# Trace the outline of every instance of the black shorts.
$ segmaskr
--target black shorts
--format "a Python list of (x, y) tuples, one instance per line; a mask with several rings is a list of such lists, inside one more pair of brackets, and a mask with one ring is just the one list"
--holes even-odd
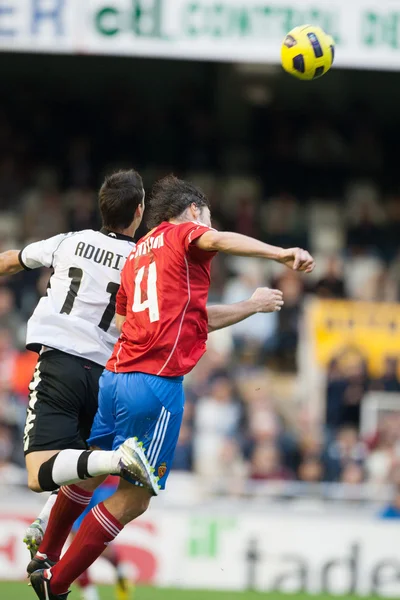
[(103, 367), (88, 360), (55, 350), (49, 350), (40, 356), (29, 388), (30, 392), (24, 436), (24, 455), (38, 451), (72, 449), (87, 449), (86, 441), (89, 436), (94, 417), (98, 406), (99, 379), (103, 371)]

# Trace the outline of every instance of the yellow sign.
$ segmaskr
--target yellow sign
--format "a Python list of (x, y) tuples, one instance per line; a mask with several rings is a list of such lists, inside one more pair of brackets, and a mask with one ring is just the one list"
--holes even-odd
[(362, 355), (365, 359), (372, 374), (376, 376), (382, 375), (385, 358), (400, 358), (400, 304), (371, 303), (365, 302), (333, 300), (317, 300), (312, 301), (309, 307), (308, 317), (309, 333), (311, 333), (311, 342), (314, 346), (316, 360), (320, 366), (326, 367), (333, 358), (338, 358), (342, 355), (348, 359), (352, 355)]

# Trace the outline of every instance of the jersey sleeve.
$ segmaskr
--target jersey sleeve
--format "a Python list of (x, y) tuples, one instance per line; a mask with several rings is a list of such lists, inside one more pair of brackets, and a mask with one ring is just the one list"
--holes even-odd
[[(185, 223), (179, 226), (179, 231), (178, 233), (179, 239), (184, 247), (185, 251), (189, 252), (194, 242), (205, 233), (213, 229), (198, 222), (188, 222), (190, 223)], [(202, 251), (208, 255), (213, 253)]]
[(21, 265), (25, 270), (29, 270), (43, 267), (50, 267), (54, 266), (55, 257), (58, 249), (64, 240), (72, 234), (68, 233), (66, 234), (60, 234), (42, 241), (35, 242), (28, 245), (19, 252), (19, 260)]

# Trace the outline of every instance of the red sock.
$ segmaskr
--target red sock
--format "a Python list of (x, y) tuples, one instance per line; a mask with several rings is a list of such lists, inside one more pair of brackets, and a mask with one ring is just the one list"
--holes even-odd
[(86, 491), (75, 485), (61, 486), (58, 494), (57, 499), (51, 511), (49, 520), (43, 540), (39, 548), (38, 554), (44, 554), (51, 560), (56, 562), (59, 560), (61, 552), (75, 521), (83, 512), (90, 502), (93, 493)]
[(67, 592), (70, 586), (103, 552), (105, 548), (119, 533), (124, 527), (111, 514), (105, 507), (102, 502), (92, 509), (83, 521), (75, 538), (63, 557), (56, 565), (46, 572), (48, 576), (51, 576), (51, 589), (54, 594), (62, 594)]
[(88, 570), (85, 570), (77, 579), (75, 583), (82, 589), (86, 588), (87, 587), (91, 584), (91, 581)]

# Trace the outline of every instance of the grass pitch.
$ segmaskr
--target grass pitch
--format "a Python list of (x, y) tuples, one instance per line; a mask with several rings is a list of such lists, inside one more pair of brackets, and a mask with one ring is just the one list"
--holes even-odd
[[(310, 596), (306, 594), (286, 595), (274, 593), (242, 592), (244, 593), (207, 591), (194, 591), (163, 589), (158, 589), (146, 587), (140, 587), (132, 595), (132, 600), (259, 600), (263, 599), (268, 600), (331, 600), (332, 596), (324, 595)], [(33, 591), (25, 584), (18, 583), (0, 582), (0, 600), (33, 600), (37, 598)], [(102, 587), (100, 594), (101, 600), (115, 600), (114, 589), (110, 587)], [(80, 596), (75, 587), (67, 600), (79, 600)], [(354, 600), (354, 598), (349, 596), (343, 596), (340, 600)], [(362, 600), (379, 600), (376, 598), (366, 598)]]

